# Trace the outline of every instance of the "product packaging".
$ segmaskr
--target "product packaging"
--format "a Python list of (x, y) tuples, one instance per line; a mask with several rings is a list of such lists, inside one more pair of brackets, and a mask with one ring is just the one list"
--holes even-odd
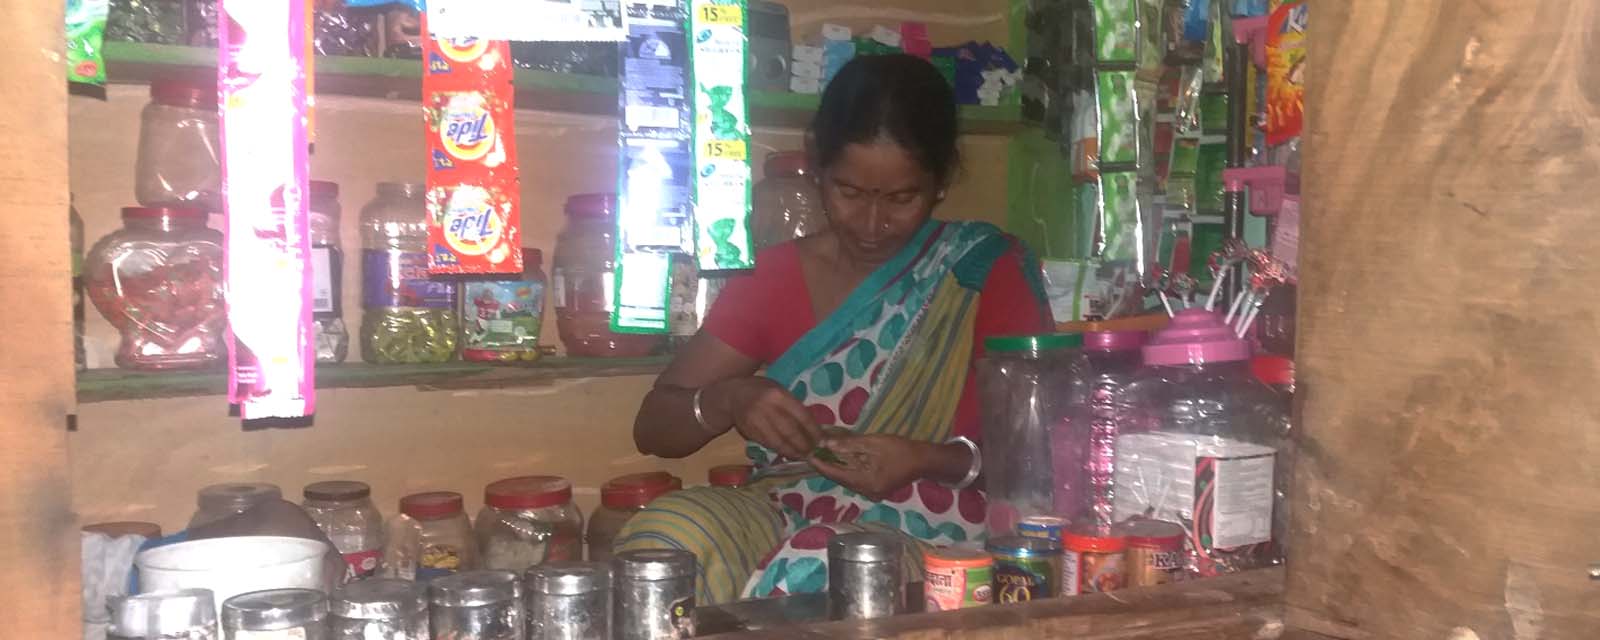
[(1306, 34), (1308, 7), (1304, 0), (1285, 0), (1269, 17), (1267, 31), (1267, 59), (1266, 144), (1273, 146), (1280, 145), (1300, 136), (1304, 105), (1304, 79), (1306, 59)]
[(74, 82), (103, 85), (106, 81), (102, 47), (108, 11), (108, 0), (67, 0), (65, 14), (66, 49), (69, 81)]
[[(746, 65), (748, 53), (745, 0), (692, 0), (689, 30), (694, 34), (692, 49), (693, 78), (697, 86), (695, 109), (694, 220), (698, 268), (704, 271), (752, 268), (755, 262), (747, 222), (751, 207), (752, 172), (750, 161), (750, 132), (746, 94)], [(875, 37), (899, 39), (899, 32), (880, 28), (873, 32)]]
[(1136, 0), (1093, 0), (1092, 4), (1095, 18), (1095, 60), (1099, 63), (1136, 63), (1138, 44), (1137, 32), (1138, 22), (1137, 17), (1138, 9)]
[[(534, 42), (548, 41), (571, 42), (621, 42), (625, 37), (621, 3), (596, 1), (572, 2), (565, 0), (427, 0), (426, 5), (427, 29), (436, 38), (482, 38)], [(387, 4), (396, 0), (382, 0)]]

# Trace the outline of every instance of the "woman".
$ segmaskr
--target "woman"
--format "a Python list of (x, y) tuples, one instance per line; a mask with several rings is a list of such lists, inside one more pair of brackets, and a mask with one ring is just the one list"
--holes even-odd
[(618, 537), (617, 550), (664, 547), (692, 550), (700, 561), (699, 602), (707, 603), (825, 589), (825, 543), (836, 533), (876, 527), (908, 536), (908, 567), (920, 566), (919, 544), (967, 543), (983, 536), (984, 505), (974, 483), (980, 471), (973, 365), (985, 336), (1046, 332), (1051, 326), (1035, 261), (1012, 239), (988, 224), (931, 221), (957, 166), (957, 111), (952, 91), (934, 67), (917, 57), (894, 55), (856, 58), (830, 82), (808, 133), (808, 146), (830, 230), (762, 251), (753, 274), (730, 280), (705, 320), (703, 329), (680, 351), (642, 403), (633, 432), (640, 452), (671, 458), (688, 456), (731, 428), (744, 437), (758, 479), (743, 490), (697, 488), (665, 496), (634, 517)]

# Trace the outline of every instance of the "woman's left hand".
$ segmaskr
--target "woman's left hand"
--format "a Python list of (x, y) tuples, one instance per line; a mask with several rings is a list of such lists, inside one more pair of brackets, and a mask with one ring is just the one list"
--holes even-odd
[(936, 445), (890, 435), (828, 437), (821, 445), (837, 455), (843, 464), (834, 464), (812, 456), (810, 462), (822, 475), (872, 500), (882, 500), (902, 488), (929, 475), (929, 465), (934, 462)]

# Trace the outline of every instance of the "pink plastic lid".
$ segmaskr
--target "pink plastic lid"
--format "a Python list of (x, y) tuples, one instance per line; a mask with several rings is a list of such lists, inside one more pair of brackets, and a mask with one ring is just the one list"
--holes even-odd
[(1145, 344), (1147, 337), (1147, 333), (1142, 331), (1093, 331), (1084, 333), (1084, 342), (1083, 349), (1087, 351), (1123, 351), (1137, 349)]
[(1218, 314), (1198, 307), (1178, 312), (1165, 329), (1155, 332), (1142, 349), (1144, 364), (1152, 366), (1177, 366), (1249, 360), (1251, 354), (1248, 343), (1235, 335), (1231, 328), (1225, 325)]

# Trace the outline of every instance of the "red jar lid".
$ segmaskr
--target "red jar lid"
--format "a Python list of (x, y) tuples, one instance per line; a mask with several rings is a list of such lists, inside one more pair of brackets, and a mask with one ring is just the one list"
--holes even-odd
[(804, 175), (809, 169), (806, 154), (801, 151), (782, 151), (769, 154), (763, 168), (765, 176), (795, 176)]
[(1289, 386), (1294, 384), (1294, 364), (1292, 359), (1286, 357), (1273, 355), (1261, 355), (1252, 359), (1250, 366), (1253, 374), (1262, 383), (1274, 386)]
[(338, 183), (331, 181), (311, 180), (308, 184), (309, 195), (311, 199), (337, 199), (340, 191)]
[(1109, 553), (1120, 552), (1126, 549), (1128, 543), (1126, 538), (1114, 533), (1106, 534), (1098, 531), (1091, 527), (1072, 527), (1062, 533), (1062, 546), (1065, 550), (1096, 553)]
[(509, 510), (536, 509), (560, 505), (570, 502), (572, 494), (571, 482), (563, 478), (554, 476), (524, 476), (499, 480), (488, 485), (485, 489), (485, 503), (490, 507)]
[(542, 264), (542, 250), (535, 248), (523, 248), (524, 270), (532, 270), (538, 267)]
[(464, 497), (458, 492), (438, 491), (414, 494), (403, 497), (400, 501), (400, 512), (408, 516), (420, 520), (434, 520), (454, 516), (463, 512), (464, 508)]
[(134, 219), (172, 219), (205, 220), (207, 216), (206, 212), (198, 209), (169, 207), (125, 207), (120, 210), (123, 220)]
[(153, 80), (150, 86), (150, 96), (154, 101), (165, 105), (215, 110), (217, 106), (217, 90), (214, 85), (205, 86), (182, 80), (167, 78)]
[(601, 488), (601, 501), (603, 506), (614, 509), (634, 509), (643, 507), (656, 498), (667, 493), (683, 488), (681, 479), (665, 471), (657, 471), (624, 475), (607, 481)]
[(722, 465), (711, 468), (708, 473), (708, 481), (711, 486), (729, 487), (736, 488), (742, 486), (747, 483), (753, 471), (753, 466), (734, 464), (732, 465)]
[(565, 211), (568, 216), (591, 217), (615, 217), (617, 209), (617, 197), (615, 193), (590, 193), (570, 196), (567, 200), (565, 206)]
[(1136, 519), (1117, 525), (1113, 530), (1115, 534), (1124, 536), (1128, 546), (1134, 547), (1173, 550), (1182, 548), (1185, 535), (1184, 529), (1178, 524), (1164, 521), (1148, 519)]

